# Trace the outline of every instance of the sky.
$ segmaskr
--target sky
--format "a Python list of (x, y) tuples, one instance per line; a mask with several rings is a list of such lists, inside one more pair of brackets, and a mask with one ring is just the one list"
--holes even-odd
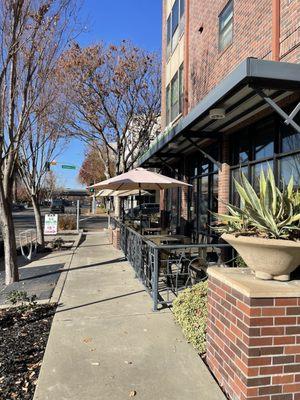
[[(138, 46), (147, 50), (161, 52), (161, 0), (82, 0), (80, 15), (81, 20), (87, 30), (79, 36), (77, 40), (81, 46), (87, 46), (102, 41), (106, 43), (117, 43), (124, 39), (128, 39)], [(84, 158), (85, 149), (85, 145), (77, 139), (73, 139), (68, 147), (56, 160), (61, 163), (74, 165), (79, 168), (75, 170), (63, 170), (60, 165), (52, 167), (58, 179), (59, 184), (67, 188), (82, 188), (77, 179), (79, 170)]]

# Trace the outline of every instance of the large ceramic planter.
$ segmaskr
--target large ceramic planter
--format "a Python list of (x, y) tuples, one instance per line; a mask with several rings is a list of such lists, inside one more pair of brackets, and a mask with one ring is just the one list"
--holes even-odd
[(300, 264), (300, 242), (276, 239), (267, 239), (245, 236), (236, 236), (232, 234), (223, 234), (222, 238), (230, 244), (240, 255), (248, 266), (254, 271), (257, 278), (269, 280), (272, 279), (283, 281), (288, 281), (290, 278), (290, 273), (296, 269)]

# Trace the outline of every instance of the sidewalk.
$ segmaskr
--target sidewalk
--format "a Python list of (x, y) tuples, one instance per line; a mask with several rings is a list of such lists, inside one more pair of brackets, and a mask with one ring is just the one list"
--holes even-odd
[(106, 235), (101, 233), (88, 236), (75, 253), (65, 283), (60, 301), (61, 305), (55, 315), (40, 374), (34, 400), (120, 400), (132, 397), (143, 400), (224, 400), (224, 396), (195, 351), (185, 341), (169, 310), (153, 313), (151, 299), (134, 275), (130, 265), (123, 260), (121, 252), (108, 245)]

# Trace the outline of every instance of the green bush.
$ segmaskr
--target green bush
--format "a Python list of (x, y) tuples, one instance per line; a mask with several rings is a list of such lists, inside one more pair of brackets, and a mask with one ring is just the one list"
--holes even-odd
[(201, 282), (187, 289), (180, 293), (173, 303), (173, 312), (175, 319), (181, 327), (186, 338), (201, 355), (206, 352), (206, 338), (207, 316), (207, 298), (208, 282)]

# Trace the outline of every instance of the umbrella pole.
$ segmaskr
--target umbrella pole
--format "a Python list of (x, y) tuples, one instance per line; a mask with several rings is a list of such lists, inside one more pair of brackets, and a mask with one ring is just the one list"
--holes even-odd
[(141, 185), (139, 182), (139, 204), (140, 220), (140, 234), (142, 234), (142, 219), (141, 204)]

